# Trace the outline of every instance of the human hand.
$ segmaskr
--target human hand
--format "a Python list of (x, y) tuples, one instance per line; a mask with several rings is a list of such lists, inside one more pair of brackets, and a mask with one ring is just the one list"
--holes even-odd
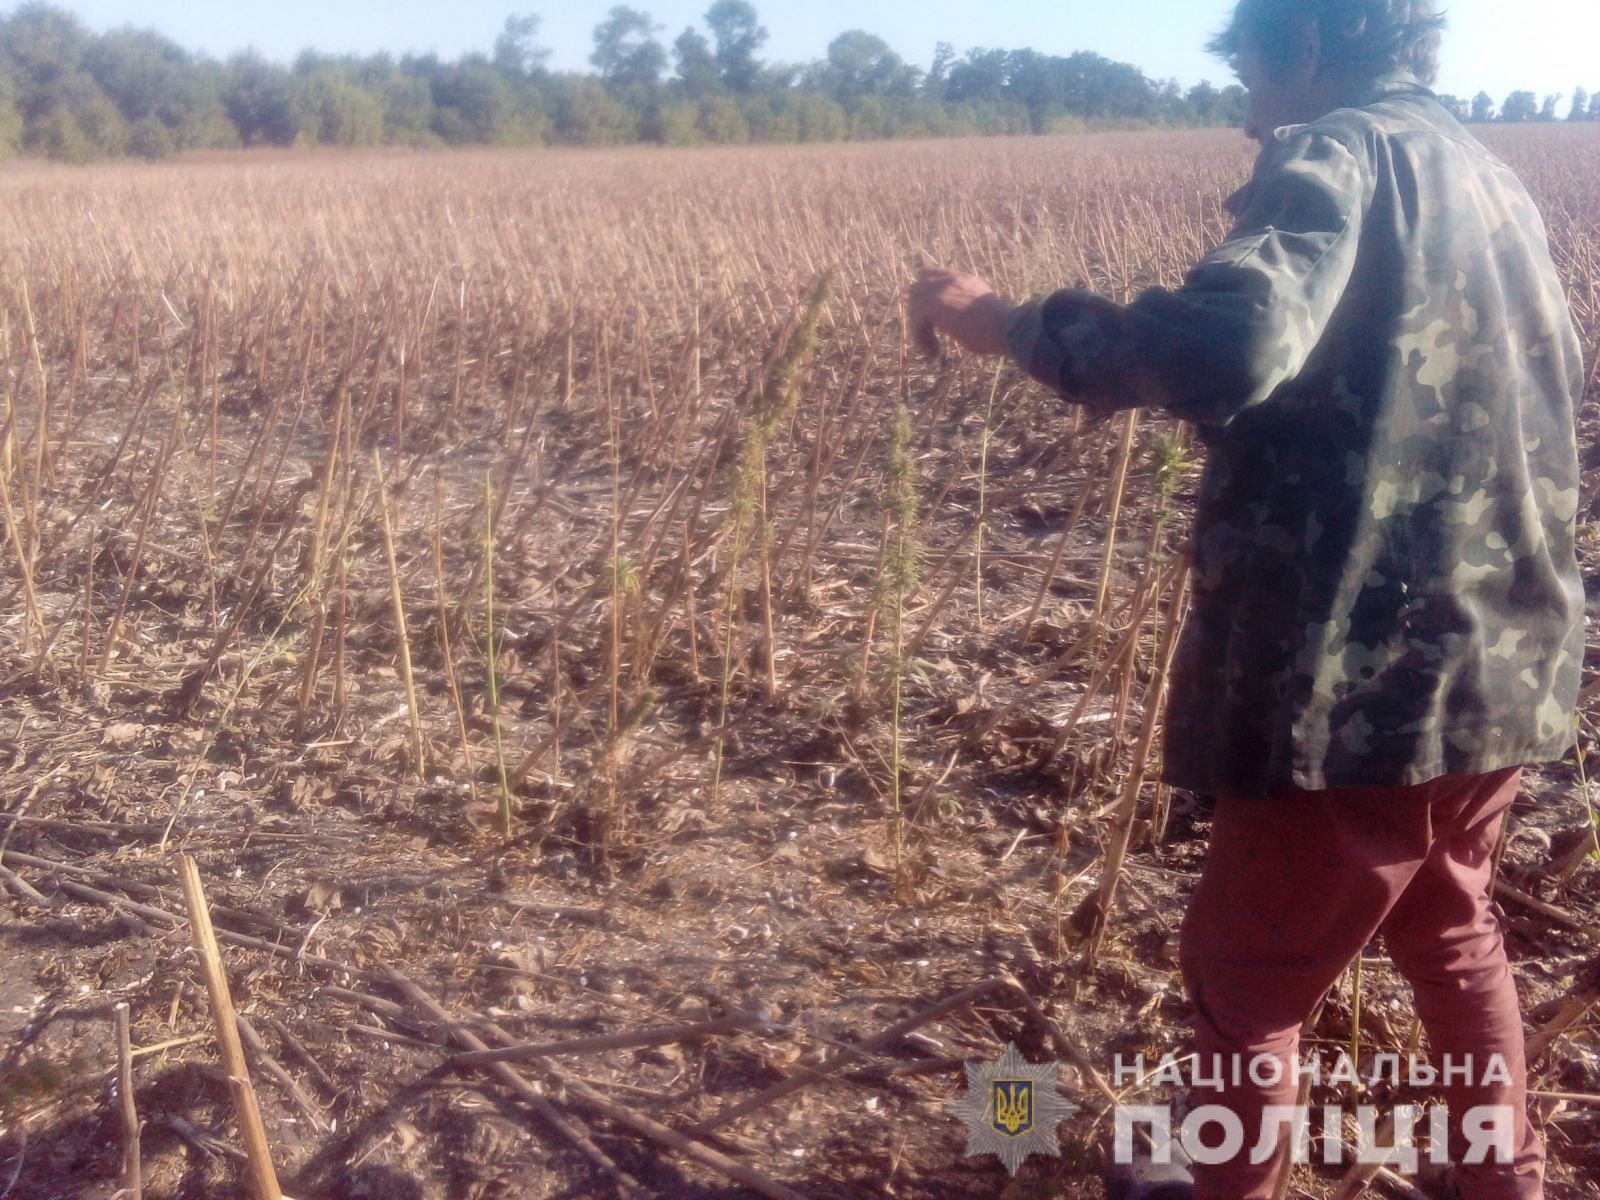
[(937, 333), (943, 333), (969, 352), (980, 355), (1003, 355), (1009, 352), (1005, 323), (1014, 308), (984, 280), (975, 274), (939, 269), (924, 269), (908, 291), (908, 312), (912, 333), (919, 347), (931, 356), (938, 353)]

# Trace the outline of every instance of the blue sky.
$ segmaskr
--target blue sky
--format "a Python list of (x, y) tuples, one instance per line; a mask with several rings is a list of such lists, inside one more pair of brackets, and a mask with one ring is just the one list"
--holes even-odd
[[(1231, 0), (891, 0), (790, 0), (753, 0), (772, 36), (765, 53), (770, 60), (804, 61), (821, 56), (834, 34), (857, 27), (881, 36), (908, 60), (926, 66), (939, 39), (958, 47), (1029, 47), (1056, 54), (1088, 49), (1138, 66), (1153, 77), (1225, 82), (1228, 71), (1201, 48), (1231, 8)], [(593, 28), (616, 0), (283, 0), (254, 4), (226, 0), (56, 0), (96, 29), (128, 24), (157, 29), (185, 45), (221, 56), (250, 46), (284, 61), (306, 46), (328, 51), (434, 50), (447, 57), (490, 46), (509, 12), (536, 12), (544, 18), (542, 41), (554, 50), (554, 66), (585, 68)], [(1499, 100), (1514, 88), (1569, 94), (1575, 85), (1600, 91), (1600, 2), (1583, 0), (1447, 0), (1451, 23), (1440, 90), (1470, 95), (1483, 87)], [(711, 0), (632, 0), (665, 26), (665, 41), (699, 19)]]

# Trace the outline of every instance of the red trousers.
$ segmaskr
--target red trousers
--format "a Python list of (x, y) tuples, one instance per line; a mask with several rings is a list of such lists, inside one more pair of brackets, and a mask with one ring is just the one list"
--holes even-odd
[[(1472, 1078), (1444, 1089), (1453, 1124), (1479, 1106), (1506, 1106), (1514, 1112), (1514, 1162), (1457, 1168), (1463, 1200), (1536, 1200), (1543, 1195), (1544, 1147), (1527, 1119), (1524, 1033), (1518, 1001), (1489, 894), (1493, 855), (1522, 771), (1510, 770), (1488, 775), (1445, 778), (1421, 786), (1290, 793), (1263, 799), (1222, 799), (1217, 806), (1206, 866), (1184, 921), (1180, 952), (1185, 981), (1196, 1015), (1196, 1047), (1200, 1064), (1223, 1063), (1226, 1085), (1196, 1092), (1196, 1105), (1219, 1104), (1240, 1116), (1247, 1134), (1244, 1154), (1229, 1164), (1196, 1167), (1197, 1200), (1264, 1200), (1270, 1198), (1288, 1138), (1274, 1161), (1251, 1164), (1266, 1107), (1296, 1105), (1299, 1031), (1319, 1001), (1376, 933), (1410, 985), (1434, 1061), (1473, 1059)], [(1284, 1063), (1283, 1082), (1265, 1088), (1252, 1081), (1248, 1065), (1264, 1055)], [(1244, 1085), (1234, 1087), (1231, 1063), (1242, 1060)], [(1495, 1054), (1503, 1057), (1507, 1072), (1485, 1070)], [(1261, 1069), (1255, 1077), (1271, 1084), (1273, 1071)]]

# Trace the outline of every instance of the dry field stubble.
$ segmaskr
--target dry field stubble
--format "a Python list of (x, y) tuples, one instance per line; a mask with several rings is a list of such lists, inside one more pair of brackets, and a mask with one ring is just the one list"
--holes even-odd
[[(256, 1082), (284, 1189), (297, 1196), (597, 1195), (631, 1179), (658, 1195), (725, 1195), (727, 1165), (664, 1149), (630, 1114), (685, 1130), (965, 987), (1008, 974), (1059, 1023), (1054, 1038), (1017, 991), (1002, 988), (838, 1068), (841, 1075), (699, 1132), (698, 1142), (806, 1195), (994, 1196), (1005, 1178), (992, 1159), (963, 1162), (964, 1131), (939, 1106), (958, 1092), (958, 1059), (995, 1057), (1010, 1039), (1036, 1060), (1085, 1045), (1092, 1065), (1180, 1048), (1186, 1015), (1171, 940), (1203, 847), (1204, 804), (1145, 783), (1162, 658), (1184, 602), (1176, 556), (1197, 464), (1184, 431), (1154, 417), (1093, 424), (1007, 370), (913, 355), (901, 324), (900, 291), (919, 261), (973, 266), (1017, 295), (1074, 283), (1119, 296), (1171, 281), (1225, 230), (1221, 202), (1249, 170), (1242, 138), (1212, 133), (782, 150), (252, 158), (72, 171), (14, 164), (0, 174), (0, 591), (0, 823), (7, 916), (0, 928), (0, 1191), (33, 1198), (108, 1195), (119, 1177), (116, 1106), (106, 1098), (111, 1003), (131, 1002), (148, 1196), (216, 1196), (237, 1186), (228, 1088), (216, 1069), (199, 966), (172, 928), (178, 850), (197, 857), (222, 931), (265, 940), (226, 949), (237, 1004), (263, 1036)], [(1544, 1052), (1538, 1075), (1557, 1197), (1591, 1195), (1597, 1178), (1594, 883), (1580, 763), (1537, 773), (1504, 860), (1508, 926)], [(1600, 129), (1494, 130), (1544, 207), (1593, 364), (1600, 355)], [(762, 1012), (768, 1027), (526, 1064), (558, 1104), (541, 1115), (490, 1077), (437, 1071), (449, 1032), (385, 972), (395, 966), (475, 1024), (481, 1042), (549, 1042)], [(1412, 1024), (1405, 991), (1376, 958), (1335, 994), (1315, 1031), (1327, 1045), (1405, 1046)], [(1027, 1170), (1059, 1195), (1091, 1195), (1103, 1125), (1077, 1118), (1062, 1163)], [(271, 1058), (301, 1085), (300, 1102), (262, 1074)], [(1332, 1169), (1300, 1181), (1311, 1195), (1332, 1194)], [(1071, 1069), (1074, 1096), (1096, 1098), (1088, 1073)], [(1600, 520), (1598, 474), (1583, 519)]]

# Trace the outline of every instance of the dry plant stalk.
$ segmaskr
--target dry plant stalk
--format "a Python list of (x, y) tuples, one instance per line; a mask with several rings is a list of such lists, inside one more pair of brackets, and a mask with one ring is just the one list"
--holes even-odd
[(454, 661), (454, 650), (449, 632), (450, 616), (446, 593), (442, 533), (444, 515), (442, 479), (435, 477), (435, 516), (432, 542), (436, 584), (436, 607), (441, 656), (456, 718), (457, 730), (471, 801), (475, 806), (478, 800), (475, 764), (468, 735), (465, 706)]
[(978, 494), (977, 513), (974, 532), (973, 568), (975, 622), (980, 635), (985, 634), (983, 560), (984, 541), (987, 531), (988, 509), (989, 454), (993, 432), (995, 403), (1003, 373), (1003, 364), (997, 365), (990, 387), (980, 440)]
[(917, 475), (911, 444), (911, 421), (903, 405), (897, 409), (891, 432), (885, 507), (888, 520), (892, 523), (882, 585), (890, 610), (893, 656), (891, 666), (892, 701), (891, 706), (890, 803), (893, 825), (895, 886), (904, 900), (914, 893), (905, 858), (905, 815), (902, 800), (902, 730), (905, 657), (904, 607), (918, 585), (919, 555), (914, 535), (918, 514)]
[(140, 1143), (140, 1127), (133, 1087), (133, 1056), (130, 1031), (130, 1005), (120, 1001), (113, 1010), (117, 1051), (117, 1090), (119, 1121), (122, 1141), (121, 1188), (125, 1200), (143, 1200)]
[(124, 576), (122, 588), (107, 629), (96, 675), (104, 676), (109, 666), (135, 584), (142, 564), (151, 525), (160, 504), (165, 473), (185, 423), (182, 414), (175, 412), (154, 469), (146, 486), (139, 518), (139, 525), (131, 561)]
[[(818, 732), (820, 759), (833, 735), (894, 728), (895, 748), (865, 738), (870, 786), (915, 769), (920, 792), (895, 804), (914, 823), (943, 779), (981, 776), (995, 748), (1016, 778), (1038, 786), (1070, 744), (1074, 795), (1085, 758), (1103, 780), (1125, 779), (1133, 747), (1088, 722), (1110, 694), (1117, 728), (1137, 720), (1144, 676), (1168, 641), (1166, 540), (1176, 540), (1184, 439), (1155, 433), (1152, 485), (1132, 418), (1088, 425), (1012, 372), (907, 363), (896, 274), (908, 239), (970, 263), (1016, 294), (1077, 278), (1111, 293), (1175, 278), (1227, 229), (1219, 201), (1249, 168), (1242, 144), (1111, 136), (1005, 145), (839, 147), (817, 154), (755, 149), (706, 155), (541, 156), (538, 184), (496, 154), (298, 159), (46, 172), (21, 161), (0, 172), (0, 258), (12, 269), (0, 313), (0, 681), (50, 686), (50, 646), (82, 618), (75, 667), (85, 705), (141, 705), (143, 694), (198, 699), (207, 679), (248, 664), (215, 725), (277, 731), (317, 724), (331, 673), (332, 729), (379, 702), (410, 717), (412, 767), (423, 770), (430, 669), (448, 686), (470, 787), (491, 747), (476, 743), (454, 656), (486, 647), (503, 831), (514, 786), (537, 767), (580, 777), (552, 782), (610, 803), (604, 828), (633, 830), (629, 799), (657, 786), (677, 797), (720, 782), (737, 732), (761, 761)], [(1599, 254), (1587, 181), (1600, 163), (1600, 139), (1551, 154), (1532, 141), (1512, 147), (1552, 216), (1550, 235), (1587, 348), (1600, 347)], [(408, 641), (397, 549), (427, 523), (418, 478), (438, 479), (432, 537), (437, 592), (457, 554), (472, 565), (439, 635), (442, 670)], [(878, 524), (894, 406), (917, 397), (909, 456), (960, 501), (925, 503), (917, 522)], [(1071, 568), (1082, 522), (1093, 509), (1111, 520), (1087, 600), (1099, 619), (1063, 633), (1039, 621)], [(898, 681), (926, 652), (982, 733), (947, 747), (948, 727), (917, 720)], [(879, 576), (903, 534), (930, 553), (922, 590), (889, 609)], [(1501, 898), (1562, 927), (1593, 924), (1577, 886), (1536, 897), (1500, 887)], [(375, 446), (392, 476), (374, 507), (386, 554), (351, 551)], [(1036, 539), (1016, 506), (1069, 493), (1067, 532)], [(398, 779), (359, 739), (316, 747), (323, 764)], [(484, 548), (445, 545), (447, 513), (476, 512), (482, 499)], [(1580, 884), (1593, 839), (1553, 866), (1556, 881)], [(388, 678), (390, 611), (412, 669)], [(829, 262), (843, 263), (835, 298), (818, 307), (816, 282)], [(649, 212), (640, 211), (638, 164), (660, 167)], [(960, 153), (972, 184), (949, 200), (950, 156)], [(179, 704), (168, 714), (180, 736), (205, 723)], [(1575, 996), (1560, 1016), (1578, 1029), (1592, 1008)], [(236, 943), (287, 961), (293, 952), (260, 938)], [(212, 778), (196, 753), (185, 797)], [(552, 804), (552, 826), (573, 821), (581, 806)], [(1012, 724), (1056, 743), (1043, 758)], [(123, 905), (142, 920), (168, 926), (161, 909)], [(266, 735), (265, 753), (312, 751)], [(1582, 505), (1592, 517), (1600, 481), (1585, 481)], [(640, 846), (657, 837), (640, 805)]]
[(406, 700), (411, 740), (412, 767), (419, 780), (426, 778), (426, 747), (413, 670), (403, 593), (394, 541), (387, 489), (379, 453), (375, 449), (373, 458), (380, 506), (380, 521), (390, 586), (390, 592), (399, 645), (399, 659)]
[(247, 1158), (252, 1188), (258, 1200), (282, 1200), (259, 1107), (251, 1083), (228, 984), (197, 864), (190, 855), (181, 855), (180, 874), (195, 948), (198, 953), (211, 1005), (215, 1033), (234, 1102), (237, 1119)]
[[(495, 604), (494, 557), (495, 553), (494, 500), (492, 480), (485, 476), (485, 520), (483, 544), (484, 558), (483, 578), (485, 609), (485, 659), (489, 715), (492, 727), (499, 796), (499, 813), (502, 837), (508, 839), (512, 836), (513, 820), (511, 789), (512, 780), (508, 777), (500, 714), (500, 699), (498, 679), (498, 647), (495, 620)], [(562, 728), (557, 723), (552, 734), (552, 740), (558, 747)], [(531, 755), (524, 765), (530, 771), (537, 761)], [(524, 772), (520, 767), (517, 776), (519, 781)]]
[(1156, 671), (1146, 696), (1143, 729), (1114, 819), (1112, 838), (1103, 863), (1096, 922), (1087, 947), (1086, 956), (1089, 963), (1097, 963), (1111, 916), (1137, 813), (1138, 802), (1154, 743), (1180, 625), (1182, 607), (1187, 594), (1188, 559), (1180, 559), (1172, 587), (1169, 611)]
[(1099, 584), (1093, 614), (1097, 618), (1103, 614), (1107, 601), (1124, 497), (1139, 421), (1138, 409), (1131, 409), (1124, 415), (1122, 440), (1119, 447), (1110, 496), (1110, 510), (1103, 554)]
[(718, 795), (722, 778), (737, 639), (734, 622), (740, 592), (739, 571), (752, 540), (759, 551), (764, 642), (762, 647), (767, 700), (776, 697), (775, 630), (770, 554), (768, 449), (772, 438), (792, 413), (799, 397), (799, 373), (815, 346), (817, 332), (838, 277), (832, 269), (819, 280), (791, 326), (783, 331), (753, 398), (754, 411), (740, 447), (730, 519), (731, 548), (726, 574), (718, 729), (711, 788), (714, 799)]
[(298, 696), (293, 736), (297, 741), (301, 738), (315, 693), (330, 605), (325, 592), (325, 560), (329, 537), (329, 523), (335, 485), (335, 474), (340, 462), (341, 437), (349, 415), (349, 394), (342, 375), (335, 385), (335, 411), (328, 449), (318, 481), (318, 498), (305, 565), (309, 598), (317, 605)]

